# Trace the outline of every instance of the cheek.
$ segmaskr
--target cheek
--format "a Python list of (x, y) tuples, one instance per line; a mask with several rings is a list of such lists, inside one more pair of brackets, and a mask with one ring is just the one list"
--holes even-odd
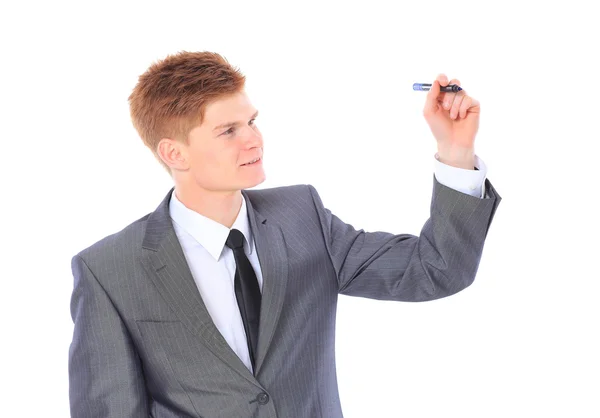
[(197, 151), (194, 157), (194, 163), (195, 171), (199, 173), (213, 173), (217, 172), (224, 173), (230, 171), (235, 167), (237, 155), (233, 149), (222, 148), (218, 149), (205, 149)]

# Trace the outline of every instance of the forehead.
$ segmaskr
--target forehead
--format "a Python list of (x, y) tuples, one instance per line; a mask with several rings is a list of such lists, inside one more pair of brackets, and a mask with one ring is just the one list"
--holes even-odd
[(205, 119), (206, 121), (215, 125), (228, 122), (233, 122), (232, 117), (245, 117), (250, 110), (251, 114), (255, 110), (248, 96), (245, 91), (241, 91), (216, 100), (206, 106)]

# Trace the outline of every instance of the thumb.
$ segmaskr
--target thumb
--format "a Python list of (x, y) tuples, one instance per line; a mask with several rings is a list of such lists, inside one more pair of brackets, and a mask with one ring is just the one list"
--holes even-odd
[(440, 84), (436, 79), (433, 83), (431, 88), (427, 95), (424, 111), (424, 115), (432, 114), (436, 112), (438, 108), (438, 97), (440, 94)]

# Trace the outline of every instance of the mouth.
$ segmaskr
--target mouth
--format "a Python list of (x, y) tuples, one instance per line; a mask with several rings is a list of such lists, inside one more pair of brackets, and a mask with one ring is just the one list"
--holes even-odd
[(242, 166), (251, 166), (260, 164), (262, 161), (262, 157), (260, 157), (257, 159), (252, 161), (245, 164), (242, 164)]

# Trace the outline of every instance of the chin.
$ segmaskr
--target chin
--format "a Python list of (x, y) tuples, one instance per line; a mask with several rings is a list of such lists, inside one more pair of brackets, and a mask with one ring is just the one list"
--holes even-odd
[(243, 185), (242, 189), (249, 189), (259, 185), (265, 181), (266, 180), (266, 176), (263, 175), (260, 179), (254, 179), (250, 181), (244, 182)]

